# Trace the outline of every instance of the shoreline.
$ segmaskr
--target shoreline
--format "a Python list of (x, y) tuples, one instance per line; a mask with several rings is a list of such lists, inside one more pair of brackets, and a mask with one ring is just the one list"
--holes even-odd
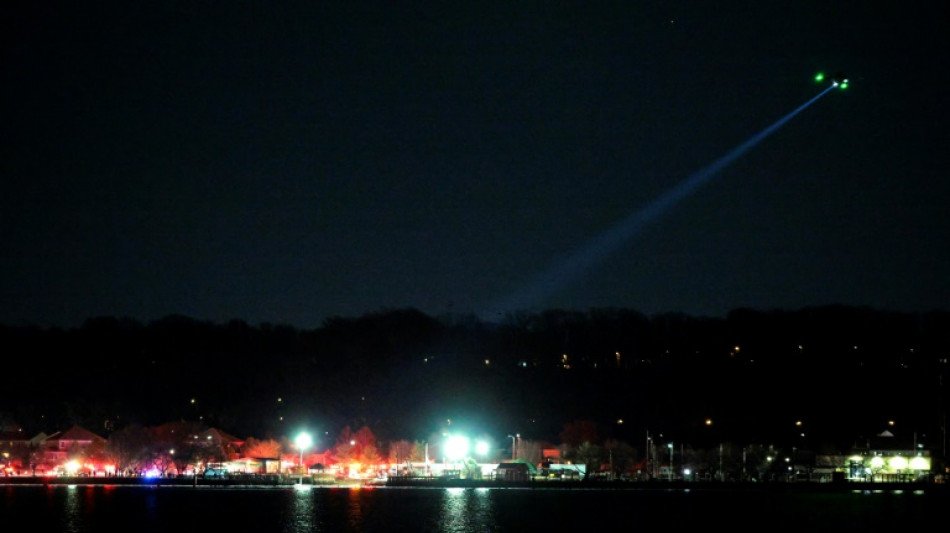
[[(183, 477), (127, 477), (53, 476), (11, 476), (9, 477), (0, 477), (0, 486), (8, 485), (53, 486), (93, 486), (198, 487), (294, 487), (299, 485), (297, 476), (265, 477), (260, 478), (240, 477), (221, 478)], [(304, 486), (321, 487), (337, 487), (341, 488), (362, 486), (359, 482), (350, 481), (330, 482), (304, 479)]]
[(475, 488), (563, 490), (626, 490), (756, 492), (825, 493), (866, 492), (915, 493), (950, 492), (950, 485), (930, 482), (697, 482), (672, 481), (564, 481), (536, 480), (516, 481), (427, 478), (391, 478), (385, 481), (360, 481), (356, 480), (324, 481), (305, 479), (302, 485), (297, 482), (299, 478), (290, 476), (265, 479), (231, 478), (169, 478), (46, 476), (13, 476), (0, 478), (0, 486), (107, 486), (255, 488), (425, 488), (447, 489), (452, 488)]
[(548, 489), (555, 490), (638, 490), (661, 491), (708, 491), (731, 492), (843, 493), (848, 492), (950, 492), (950, 485), (927, 482), (875, 482), (853, 481), (831, 482), (701, 482), (679, 481), (552, 481), (540, 480), (524, 481), (463, 480), (457, 479), (447, 480), (435, 478), (405, 478), (401, 479), (390, 479), (385, 485), (389, 487), (475, 488)]

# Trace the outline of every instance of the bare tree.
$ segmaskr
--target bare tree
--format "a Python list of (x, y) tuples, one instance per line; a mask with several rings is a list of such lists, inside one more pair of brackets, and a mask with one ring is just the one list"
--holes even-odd
[(153, 444), (151, 454), (151, 465), (159, 471), (162, 476), (165, 476), (169, 469), (176, 466), (175, 457), (175, 451), (173, 448), (169, 448), (163, 443), (158, 443), (157, 445)]
[(111, 434), (104, 450), (115, 463), (117, 472), (128, 471), (139, 471), (148, 460), (151, 439), (147, 429), (139, 425), (130, 425)]
[(390, 441), (388, 459), (390, 463), (395, 464), (403, 463), (411, 461), (413, 445), (407, 440)]
[(584, 472), (584, 479), (587, 479), (593, 471), (598, 471), (601, 465), (603, 453), (600, 447), (589, 442), (584, 442), (573, 450), (573, 454), (569, 457), (574, 463), (586, 465)]
[(282, 450), (281, 443), (273, 439), (258, 440), (252, 437), (247, 439), (244, 445), (244, 456), (254, 458), (275, 458), (280, 457)]
[(522, 439), (517, 446), (517, 458), (529, 463), (536, 465), (541, 463), (542, 457), (542, 443), (534, 440)]
[(619, 477), (625, 473), (629, 473), (628, 471), (634, 463), (635, 449), (628, 443), (614, 439), (608, 439), (605, 443), (604, 447), (607, 454), (607, 461), (612, 475)]
[(424, 442), (418, 441), (414, 441), (412, 445), (412, 450), (410, 456), (410, 461), (415, 462), (422, 462), (427, 460), (428, 456), (428, 444)]
[(378, 452), (377, 448), (373, 445), (368, 445), (362, 448), (361, 462), (365, 463), (365, 464), (374, 466), (379, 464), (382, 458), (381, 454)]

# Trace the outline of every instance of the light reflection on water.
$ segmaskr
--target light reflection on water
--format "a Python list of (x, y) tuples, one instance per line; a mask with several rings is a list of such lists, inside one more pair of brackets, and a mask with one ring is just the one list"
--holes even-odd
[(323, 490), (319, 489), (307, 490), (297, 488), (289, 502), (283, 529), (283, 533), (307, 533), (329, 531), (400, 531), (470, 533), (497, 530), (491, 490), (487, 489), (452, 489), (424, 490), (350, 488)]
[(69, 485), (66, 489), (64, 502), (62, 506), (62, 517), (63, 531), (67, 533), (79, 533), (84, 531), (82, 515), (82, 503), (80, 499), (79, 489), (74, 485)]
[(588, 531), (606, 526), (615, 530), (629, 530), (658, 519), (676, 530), (727, 527), (731, 532), (760, 531), (766, 526), (784, 524), (812, 533), (828, 530), (837, 533), (879, 531), (910, 531), (931, 519), (944, 516), (945, 494), (881, 493), (802, 494), (663, 491), (577, 491), (494, 489), (306, 488), (223, 488), (217, 489), (79, 486), (0, 487), (0, 530), (19, 531), (69, 533), (142, 533), (180, 531), (240, 531), (297, 533), (354, 532), (470, 533), (500, 531)]
[(360, 531), (363, 527), (364, 523), (363, 510), (363, 498), (368, 497), (367, 493), (357, 488), (352, 488), (347, 491), (348, 499), (346, 508), (347, 510), (347, 522), (352, 531)]
[(438, 523), (438, 531), (464, 533), (490, 531), (496, 529), (489, 489), (473, 489), (451, 488), (445, 490), (443, 496), (440, 519)]
[(290, 502), (290, 511), (284, 527), (284, 532), (289, 533), (319, 531), (316, 525), (316, 518), (315, 505), (313, 492), (307, 485), (295, 488), (293, 496)]

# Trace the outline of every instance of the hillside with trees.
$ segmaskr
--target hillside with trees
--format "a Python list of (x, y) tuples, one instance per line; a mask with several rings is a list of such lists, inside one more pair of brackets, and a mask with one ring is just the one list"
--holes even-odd
[(312, 331), (272, 323), (253, 326), (237, 319), (222, 325), (174, 315), (149, 323), (118, 317), (95, 317), (76, 329), (0, 326), (4, 357), (0, 410), (3, 424), (17, 423), (37, 433), (78, 424), (106, 435), (130, 425), (153, 426), (172, 421), (199, 422), (263, 440), (279, 438), (301, 426), (318, 427), (335, 436), (343, 427), (368, 427), (383, 440), (414, 440), (448, 423), (462, 424), (500, 435), (517, 431), (540, 440), (556, 441), (566, 422), (591, 419), (602, 428), (602, 438), (638, 442), (648, 430), (695, 440), (793, 441), (802, 438), (793, 421), (807, 421), (809, 438), (846, 447), (857, 437), (881, 430), (888, 421), (897, 421), (902, 430), (942, 441), (947, 403), (944, 382), (950, 348), (950, 312), (940, 311), (905, 314), (858, 307), (827, 306), (784, 311), (737, 309), (724, 318), (695, 317), (677, 313), (649, 316), (627, 309), (556, 310), (512, 315), (495, 324), (469, 316), (429, 316), (412, 309), (384, 310), (353, 318), (334, 317)]

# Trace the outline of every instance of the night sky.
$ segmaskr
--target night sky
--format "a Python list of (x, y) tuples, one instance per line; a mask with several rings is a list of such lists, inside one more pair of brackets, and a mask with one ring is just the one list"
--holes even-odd
[[(39, 2), (15, 0), (0, 7), (0, 188), (0, 324), (73, 327), (96, 315), (153, 320), (173, 313), (211, 321), (242, 320), (318, 328), (324, 319), (410, 306), (428, 314), (475, 313), (489, 320), (509, 311), (607, 307), (719, 317), (740, 306), (765, 310), (837, 303), (911, 312), (946, 308), (950, 298), (950, 144), (947, 133), (949, 45), (939, 2), (472, 2), (145, 2)], [(659, 207), (658, 200), (827, 88), (812, 78), (818, 70), (848, 73), (850, 88), (827, 93), (688, 193)], [(632, 216), (640, 221), (605, 248), (592, 245)]]

